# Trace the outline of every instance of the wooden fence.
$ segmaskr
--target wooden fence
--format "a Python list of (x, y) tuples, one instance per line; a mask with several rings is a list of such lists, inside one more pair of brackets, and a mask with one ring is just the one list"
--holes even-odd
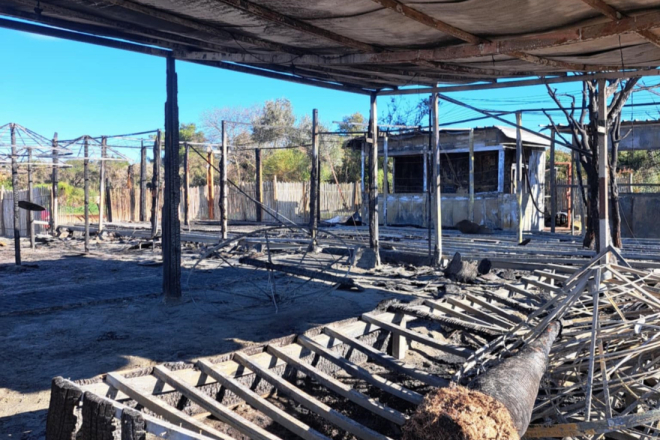
[[(298, 223), (308, 222), (309, 216), (309, 182), (264, 182), (262, 198), (264, 205), (281, 216)], [(350, 215), (359, 209), (361, 202), (359, 183), (340, 184), (322, 183), (320, 189), (321, 218), (326, 220), (341, 215)], [(119, 188), (110, 190), (111, 198), (111, 210), (106, 212), (105, 221), (110, 221), (110, 211), (112, 222), (130, 222), (139, 220), (139, 187), (133, 189)], [(228, 199), (228, 220), (233, 221), (257, 221), (256, 204), (233, 186), (229, 186)], [(209, 214), (206, 186), (189, 188), (189, 217), (192, 221), (209, 219)], [(0, 196), (1, 215), (0, 232), (2, 236), (13, 237), (13, 196), (11, 191), (5, 190)], [(84, 223), (83, 206), (60, 203), (57, 224), (79, 224)], [(43, 213), (35, 213), (35, 219), (48, 221), (50, 213), (50, 202), (51, 194), (49, 188), (34, 188), (33, 193), (33, 201), (47, 208)], [(220, 190), (218, 186), (214, 190), (214, 220), (220, 220), (219, 204)], [(255, 183), (242, 183), (239, 188), (251, 197), (256, 198)], [(21, 236), (27, 236), (27, 213), (21, 209)], [(146, 220), (150, 221), (152, 198), (151, 191), (147, 189), (146, 206)], [(275, 222), (274, 218), (264, 210), (262, 216), (263, 222)], [(183, 191), (181, 193), (180, 218), (184, 220)], [(27, 200), (27, 190), (19, 191), (19, 200)], [(43, 233), (46, 229), (42, 226), (35, 226), (36, 233)], [(90, 221), (94, 223), (98, 222), (98, 215), (90, 215)], [(90, 200), (91, 204), (97, 205), (98, 200)], [(163, 202), (160, 196), (160, 209)]]

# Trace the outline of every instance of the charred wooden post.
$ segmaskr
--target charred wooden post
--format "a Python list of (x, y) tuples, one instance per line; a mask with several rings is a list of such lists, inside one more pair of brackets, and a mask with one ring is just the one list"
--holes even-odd
[[(28, 159), (27, 157), (28, 163), (27, 167), (28, 179), (28, 191), (27, 198), (28, 202), (33, 202), (33, 169), (32, 162), (33, 160), (32, 147), (27, 147)], [(28, 226), (28, 230), (31, 248), (34, 249), (35, 247), (35, 235), (34, 218), (34, 214), (32, 210), (28, 210), (27, 214)]]
[(89, 237), (90, 233), (89, 222), (89, 140), (86, 135), (84, 138), (84, 159), (83, 163), (84, 194), (84, 220), (85, 224), (84, 243), (84, 250), (87, 254), (89, 251)]
[(142, 222), (146, 221), (147, 216), (146, 211), (146, 193), (147, 187), (146, 182), (147, 176), (147, 150), (143, 140), (141, 143), (141, 148), (140, 171), (140, 180), (139, 219)]
[(179, 124), (178, 87), (175, 60), (171, 55), (167, 60), (167, 73), (166, 77), (167, 99), (165, 105), (165, 173), (164, 177), (165, 185), (164, 202), (162, 216), (162, 243), (163, 265), (163, 290), (166, 300), (178, 300), (181, 296), (181, 253), (179, 212), (180, 196), (179, 151)]
[(122, 410), (121, 419), (121, 440), (146, 440), (147, 437), (146, 424), (141, 412), (128, 407), (127, 407)]
[(103, 225), (104, 221), (106, 202), (105, 204), (106, 195), (105, 160), (107, 153), (107, 138), (102, 136), (101, 145), (101, 158), (99, 162), (99, 177), (100, 175), (99, 184), (99, 224), (98, 228), (99, 234), (103, 229)]
[(14, 234), (15, 256), (15, 261), (16, 265), (21, 265), (20, 233), (20, 216), (18, 202), (19, 202), (18, 181), (18, 155), (16, 143), (16, 127), (13, 122), (10, 126), (11, 150), (12, 187), (13, 195), (13, 224)]
[(361, 178), (360, 182), (361, 190), (361, 211), (362, 219), (363, 223), (366, 222), (368, 214), (368, 199), (366, 191), (365, 171), (366, 161), (366, 152), (365, 150), (366, 146), (366, 142), (361, 142)]
[[(112, 199), (112, 195), (111, 190), (112, 190), (109, 179), (106, 176), (105, 183), (105, 197), (107, 214), (107, 218), (108, 222), (112, 223), (113, 221)], [(103, 195), (100, 197), (103, 198)], [(100, 228), (99, 231), (100, 233)]]
[(161, 179), (160, 175), (161, 163), (161, 146), (162, 132), (158, 130), (156, 138), (154, 142), (153, 151), (154, 158), (153, 163), (152, 190), (151, 224), (151, 232), (152, 238), (157, 236), (158, 232), (158, 211), (160, 203), (160, 183)]
[(189, 226), (189, 171), (189, 146), (186, 141), (184, 148), (184, 166), (183, 164), (184, 172), (184, 225)]
[(404, 440), (420, 439), (429, 440), (452, 438), (474, 439), (493, 438), (515, 439), (524, 435), (529, 424), (541, 381), (547, 367), (550, 349), (560, 330), (560, 324), (553, 321), (537, 339), (526, 346), (513, 356), (506, 359), (474, 380), (468, 387), (441, 388), (427, 395), (424, 401), (404, 427)]
[(320, 141), (318, 131), (318, 110), (315, 109), (316, 115), (315, 119), (316, 123), (313, 126), (313, 140), (317, 145), (317, 184), (316, 188), (317, 192), (316, 201), (316, 208), (317, 224), (321, 223), (321, 176), (322, 172), (321, 167)]
[(377, 179), (378, 157), (378, 135), (377, 112), (377, 95), (373, 93), (370, 100), (370, 125), (371, 145), (369, 159), (369, 219), (370, 247), (374, 254), (376, 266), (380, 266), (379, 241), (378, 206), (378, 183)]
[[(599, 193), (598, 202), (599, 224), (597, 253), (608, 248), (610, 242), (609, 223), (609, 195), (608, 176), (609, 172), (608, 165), (608, 124), (607, 81), (604, 79), (598, 79), (598, 86), (598, 153), (597, 157), (598, 161), (598, 177)], [(609, 252), (605, 256), (605, 263), (609, 257)]]
[(130, 221), (135, 223), (136, 218), (135, 213), (136, 215), (135, 209), (136, 197), (134, 183), (134, 165), (129, 165), (127, 169), (127, 188), (129, 189), (130, 201)]
[(58, 134), (54, 133), (52, 144), (52, 151), (53, 155), (52, 162), (52, 179), (51, 202), (51, 211), (49, 220), (51, 233), (54, 234), (57, 228), (58, 224), (59, 186), (58, 150)]
[(523, 235), (524, 219), (522, 202), (523, 186), (523, 159), (522, 136), (521, 132), (522, 118), (522, 114), (519, 110), (516, 114), (516, 189), (518, 212), (518, 243), (522, 243), (523, 239)]
[(214, 179), (214, 156), (213, 152), (212, 147), (208, 147), (207, 152), (207, 174), (206, 178), (207, 182), (207, 195), (208, 217), (209, 220), (215, 220), (215, 215), (214, 206), (215, 202)]
[(45, 440), (75, 440), (78, 422), (77, 407), (84, 392), (77, 385), (70, 381), (58, 376), (52, 379), (50, 399), (46, 424)]
[(319, 193), (318, 188), (318, 177), (319, 171), (318, 167), (319, 149), (317, 133), (318, 115), (318, 110), (314, 108), (312, 118), (312, 149), (310, 181), (310, 218), (309, 222), (310, 232), (314, 240), (316, 239), (318, 226), (317, 206)]
[(384, 154), (383, 167), (384, 174), (383, 185), (383, 218), (384, 226), (387, 226), (387, 215), (389, 187), (388, 178), (388, 138), (386, 134), (383, 140), (384, 149), (383, 150)]
[(255, 151), (255, 158), (256, 174), (255, 178), (256, 190), (256, 200), (259, 202), (255, 204), (256, 212), (256, 222), (262, 222), (263, 218), (261, 206), (263, 203), (263, 179), (262, 160), (262, 156), (261, 149), (257, 148)]
[[(430, 128), (433, 124), (433, 115), (432, 108), (429, 108), (429, 137), (427, 146), (424, 157), (424, 191), (426, 195), (427, 209), (426, 216), (428, 243), (428, 253), (429, 261), (433, 261), (433, 225), (432, 219), (433, 215), (432, 198), (433, 193), (431, 189), (430, 180), (430, 176), (428, 172), (433, 149), (433, 134)], [(429, 103), (432, 103), (432, 94), (429, 99)]]
[(227, 175), (227, 168), (228, 140), (225, 120), (223, 120), (221, 125), (222, 135), (222, 140), (220, 164), (220, 204), (221, 226), (222, 239), (227, 239), (228, 229), (228, 198)]
[(114, 408), (112, 403), (108, 400), (86, 391), (83, 395), (82, 416), (82, 423), (80, 431), (81, 438), (87, 440), (105, 440), (115, 438), (116, 427), (114, 423)]
[(433, 129), (433, 135), (434, 139), (433, 146), (433, 183), (432, 187), (433, 195), (433, 222), (435, 234), (433, 261), (434, 265), (439, 266), (442, 264), (442, 224), (441, 201), (441, 191), (440, 144), (439, 125), (438, 102), (438, 94), (433, 92), (432, 99)]
[(551, 200), (551, 220), (550, 218), (551, 226), (551, 234), (556, 232), (557, 199), (557, 190), (556, 183), (557, 185), (556, 170), (555, 145), (555, 139), (556, 133), (554, 129), (551, 131), (550, 154), (550, 178)]
[(474, 196), (475, 192), (474, 181), (474, 165), (474, 129), (470, 129), (469, 132), (468, 142), (469, 146), (469, 196), (468, 215), (468, 219), (474, 223)]

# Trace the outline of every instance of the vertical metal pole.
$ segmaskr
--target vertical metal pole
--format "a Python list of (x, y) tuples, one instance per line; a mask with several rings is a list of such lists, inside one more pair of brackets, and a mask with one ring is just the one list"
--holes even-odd
[(550, 179), (551, 201), (551, 234), (556, 232), (557, 199), (557, 188), (556, 186), (557, 182), (556, 171), (555, 148), (555, 139), (556, 133), (554, 129), (551, 132), (550, 155)]
[[(598, 247), (597, 252), (601, 252), (607, 248), (610, 242), (609, 225), (609, 209), (608, 180), (608, 156), (607, 95), (607, 83), (605, 79), (598, 79), (598, 165), (599, 187), (599, 226)], [(608, 255), (604, 259), (608, 262)]]
[(475, 165), (474, 160), (474, 129), (470, 129), (468, 141), (469, 145), (469, 196), (468, 217), (470, 221), (474, 222), (474, 195), (475, 191), (474, 184), (474, 169)]
[(384, 173), (383, 186), (383, 216), (384, 226), (387, 226), (388, 204), (389, 187), (388, 178), (388, 138), (386, 134), (384, 137), (384, 152), (383, 169)]
[(84, 220), (85, 224), (84, 245), (84, 250), (87, 254), (89, 251), (89, 240), (90, 236), (89, 221), (89, 140), (87, 136), (85, 136), (84, 141), (84, 160), (83, 164), (84, 168)]
[(15, 256), (15, 265), (21, 265), (20, 233), (20, 216), (18, 204), (19, 200), (18, 181), (18, 156), (16, 142), (16, 128), (14, 123), (10, 124), (11, 148), (11, 158), (12, 180), (13, 202), (13, 222), (14, 234)]
[(262, 222), (263, 218), (261, 205), (263, 204), (263, 183), (262, 160), (262, 155), (261, 148), (257, 148), (255, 151), (256, 177), (256, 198), (259, 203), (256, 204), (256, 222)]
[(224, 119), (221, 126), (222, 128), (222, 141), (220, 165), (220, 205), (222, 238), (227, 240), (228, 228), (228, 215), (227, 170), (228, 139), (226, 128)]
[(372, 141), (371, 144), (369, 159), (369, 217), (370, 247), (373, 251), (375, 255), (375, 265), (380, 267), (379, 242), (378, 205), (378, 189), (377, 185), (378, 167), (378, 135), (377, 112), (377, 95), (373, 92), (370, 97), (370, 132)]
[(52, 161), (53, 165), (52, 170), (52, 192), (51, 203), (50, 226), (51, 233), (54, 234), (58, 226), (59, 196), (59, 180), (58, 155), (58, 134), (54, 132), (54, 136), (52, 141), (53, 153), (53, 157)]
[(187, 141), (184, 146), (184, 225), (189, 227), (189, 181), (190, 183), (189, 174), (189, 150), (190, 148)]
[(518, 242), (522, 244), (523, 238), (524, 219), (522, 202), (523, 186), (523, 151), (521, 131), (522, 119), (522, 114), (519, 110), (516, 114), (516, 126), (517, 124), (516, 133), (516, 190), (518, 210)]
[(433, 124), (433, 134), (434, 138), (433, 153), (433, 183), (432, 187), (433, 195), (433, 220), (435, 235), (433, 262), (435, 266), (440, 266), (442, 262), (442, 229), (441, 206), (441, 184), (440, 151), (439, 117), (438, 110), (438, 97), (437, 93), (433, 93), (432, 98)]
[(156, 139), (154, 143), (153, 152), (154, 156), (153, 161), (152, 192), (151, 224), (151, 235), (154, 240), (158, 233), (158, 214), (160, 202), (160, 183), (161, 179), (160, 175), (161, 163), (161, 150), (162, 132), (158, 130)]
[(214, 157), (212, 147), (207, 147), (207, 195), (208, 217), (209, 220), (215, 220), (214, 209), (215, 203), (214, 180)]
[(311, 162), (310, 185), (310, 216), (309, 225), (312, 237), (315, 241), (317, 235), (318, 221), (318, 211), (317, 207), (319, 194), (318, 187), (319, 182), (318, 177), (319, 172), (318, 168), (319, 160), (319, 148), (317, 132), (318, 116), (318, 110), (313, 108), (312, 121), (312, 153)]
[(140, 180), (139, 219), (142, 222), (146, 221), (147, 216), (146, 211), (146, 191), (147, 187), (146, 183), (147, 165), (147, 150), (143, 140), (141, 143), (141, 150), (140, 173)]
[[(33, 173), (32, 162), (33, 158), (32, 153), (32, 147), (27, 147), (28, 157), (28, 164), (27, 168), (28, 176), (28, 193), (27, 198), (29, 202), (33, 202)], [(28, 210), (27, 215), (28, 225), (28, 229), (31, 249), (35, 249), (35, 235), (34, 218), (34, 214), (32, 210)]]
[(103, 229), (103, 226), (105, 210), (105, 200), (106, 196), (105, 191), (105, 161), (107, 150), (107, 138), (102, 136), (101, 151), (101, 157), (99, 165), (100, 180), (99, 185), (99, 223), (98, 230), (99, 234)]
[(164, 169), (164, 201), (162, 213), (163, 291), (166, 300), (177, 301), (181, 296), (181, 256), (179, 211), (180, 197), (179, 152), (179, 123), (178, 88), (175, 59), (169, 55), (166, 62), (166, 79), (167, 99), (165, 105), (165, 146)]

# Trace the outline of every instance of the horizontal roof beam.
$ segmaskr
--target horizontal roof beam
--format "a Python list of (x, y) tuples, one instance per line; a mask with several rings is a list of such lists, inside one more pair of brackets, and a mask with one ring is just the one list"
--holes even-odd
[[(217, 52), (195, 52), (187, 54), (180, 54), (181, 57), (200, 60), (219, 60), (255, 64), (259, 63), (297, 65), (369, 64), (408, 63), (416, 63), (420, 61), (447, 61), (485, 56), (506, 55), (512, 52), (535, 50), (579, 43), (621, 34), (660, 27), (660, 9), (645, 14), (623, 19), (617, 22), (600, 23), (540, 34), (494, 41), (477, 45), (463, 44), (431, 49), (408, 51), (395, 51), (375, 53), (351, 54), (340, 56), (303, 55), (299, 56), (283, 55), (275, 55), (225, 54)], [(593, 66), (594, 70), (601, 66)]]

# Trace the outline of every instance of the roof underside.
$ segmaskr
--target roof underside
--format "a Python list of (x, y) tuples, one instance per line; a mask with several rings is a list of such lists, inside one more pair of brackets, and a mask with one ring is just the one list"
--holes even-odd
[(277, 75), (288, 75), (303, 81), (355, 91), (373, 91), (413, 85), (436, 85), (440, 83), (468, 83), (518, 77), (564, 75), (569, 72), (595, 72), (653, 68), (660, 65), (660, 34), (655, 28), (660, 26), (660, 0), (507, 0), (419, 0), (415, 1), (377, 0), (41, 0), (41, 14), (35, 12), (36, 0), (1, 0), (0, 14), (74, 31), (123, 40), (173, 51), (176, 58), (237, 70), (249, 71), (254, 68)]

